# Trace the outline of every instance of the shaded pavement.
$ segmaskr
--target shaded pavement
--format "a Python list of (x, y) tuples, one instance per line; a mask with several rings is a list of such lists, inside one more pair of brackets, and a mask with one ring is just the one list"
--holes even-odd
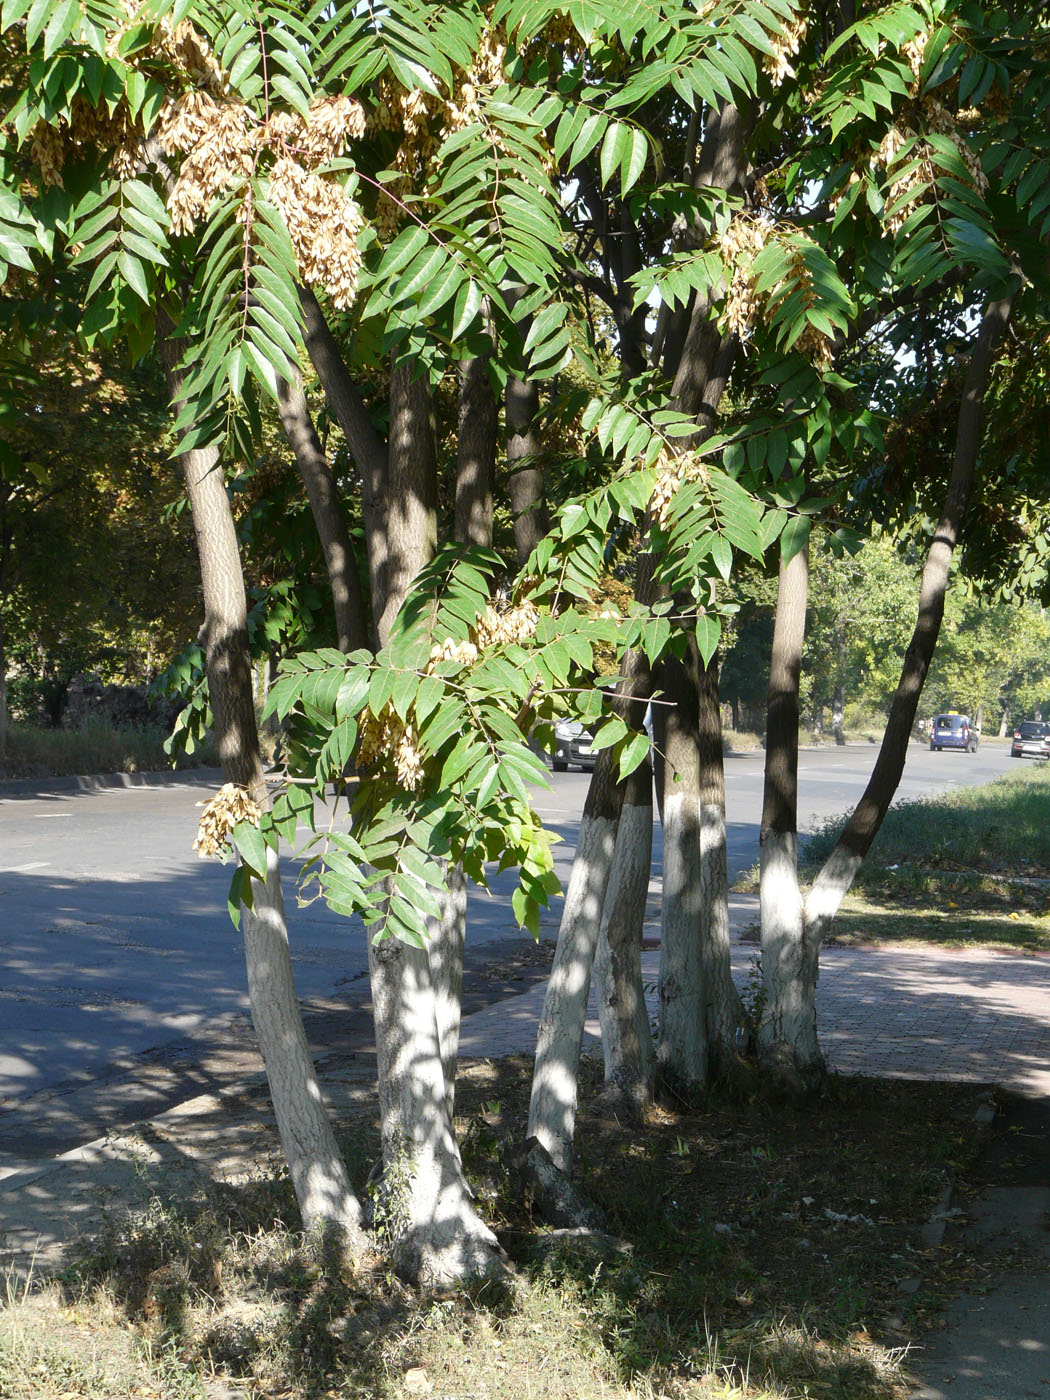
[[(166, 1195), (190, 1194), (211, 1181), (256, 1175), (277, 1144), (272, 1115), (246, 1022), (224, 1027), (211, 1052), (155, 1069), (168, 1075), (166, 1111), (123, 1131), (97, 1134), (98, 1121), (128, 1123), (135, 1117), (149, 1066), (115, 1084), (109, 1099), (78, 1120), (76, 1096), (34, 1106), (42, 1121), (53, 1118), (56, 1141), (78, 1143), (70, 1150), (19, 1157), (13, 1133), (0, 1154), (0, 1267), (49, 1268), (60, 1263), (65, 1245), (78, 1234), (98, 1229), (101, 1214), (146, 1204), (161, 1176)], [(1050, 957), (895, 946), (884, 950), (828, 948), (822, 955), (818, 1006), (823, 1042), (833, 1069), (841, 1073), (983, 1082), (1013, 1092), (1024, 1105), (1050, 1099)], [(979, 1241), (1006, 1236), (1021, 1241), (1039, 1267), (1002, 1280), (992, 1292), (958, 1300), (934, 1345), (914, 1358), (926, 1381), (914, 1400), (990, 1400), (1050, 1394), (1050, 1240), (1046, 1227), (1050, 1198), (1050, 1167), (1039, 1157), (1023, 1181), (990, 1184), (971, 1221)], [(544, 985), (541, 959), (523, 965), (507, 980), (502, 966), (477, 964), (470, 975), (461, 1044), (464, 1057), (492, 1058), (533, 1050)], [(314, 1006), (311, 1027), (324, 1092), (337, 1116), (374, 1100), (374, 1064), (364, 985), (344, 1006)], [(743, 990), (756, 949), (737, 943), (733, 953), (734, 974)], [(750, 900), (735, 896), (734, 921), (739, 928), (755, 916)], [(643, 956), (644, 981), (655, 985), (660, 953), (649, 949)], [(596, 1050), (598, 1028), (592, 1005), (587, 1041)]]

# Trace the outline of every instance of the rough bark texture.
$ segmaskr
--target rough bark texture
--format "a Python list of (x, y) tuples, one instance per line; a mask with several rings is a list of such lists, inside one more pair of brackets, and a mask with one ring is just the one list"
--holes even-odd
[(344, 652), (366, 647), (368, 642), (364, 605), (355, 555), (340, 501), (334, 475), (319, 442), (301, 384), (281, 380), (278, 384), (278, 402), (281, 420), (309, 500), (313, 519), (322, 547), (333, 600), (338, 648)]
[(538, 411), (538, 390), (536, 384), (511, 377), (508, 381), (505, 393), (505, 413), (507, 436), (508, 484), (514, 527), (516, 554), (519, 567), (525, 563), (532, 551), (550, 529), (544, 493), (542, 472), (538, 460), (541, 445), (534, 424)]
[[(362, 1217), (329, 1123), (304, 1032), (292, 972), (278, 864), (275, 853), (269, 851), (265, 886), (254, 881), (252, 909), (241, 910), (251, 1012), (268, 1078), (279, 1133), (305, 1228), (323, 1230), (356, 1255), (363, 1247)], [(259, 750), (247, 639), (246, 597), (234, 524), (216, 451), (195, 449), (181, 456), (200, 555), (205, 610), (204, 641), (210, 698), (225, 781), (245, 786), (261, 808), (269, 805)], [(172, 402), (179, 400), (178, 346), (169, 341), (162, 345)]]
[(609, 881), (606, 889), (594, 969), (605, 1072), (605, 1093), (612, 1106), (639, 1117), (651, 1101), (653, 1064), (652, 1041), (641, 973), (642, 935), (650, 881), (653, 832), (653, 773), (648, 759), (627, 778)]
[(759, 1034), (759, 1053), (765, 1068), (786, 1087), (806, 1090), (819, 1086), (824, 1073), (824, 1062), (818, 1046), (812, 995), (806, 995), (811, 979), (815, 987), (816, 961), (808, 955), (803, 934), (803, 906), (797, 866), (797, 818), (798, 698), (808, 590), (808, 552), (800, 551), (788, 562), (781, 561), (769, 680), (764, 798), (760, 838), (760, 907), (764, 1008)]

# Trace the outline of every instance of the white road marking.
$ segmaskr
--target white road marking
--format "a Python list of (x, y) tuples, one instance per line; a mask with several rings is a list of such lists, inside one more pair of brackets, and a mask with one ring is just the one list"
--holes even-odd
[(35, 861), (16, 866), (3, 868), (5, 873), (19, 873), (45, 867), (50, 863), (39, 861)]

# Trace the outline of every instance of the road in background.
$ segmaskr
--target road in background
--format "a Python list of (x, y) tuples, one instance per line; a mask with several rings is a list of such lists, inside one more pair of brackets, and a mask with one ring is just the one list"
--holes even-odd
[[(0, 798), (0, 917), (4, 931), (0, 952), (0, 1117), (26, 1097), (104, 1078), (147, 1051), (210, 1035), (248, 1008), (240, 937), (225, 913), (230, 868), (197, 859), (191, 849), (201, 803), (213, 788), (163, 783), (150, 787)], [(286, 878), (295, 977), (304, 1003), (331, 1004), (350, 997), (360, 1004), (366, 959), (363, 928), (331, 914), (320, 902), (296, 909), (291, 865)], [(804, 751), (800, 757), (800, 826), (804, 830), (848, 808), (861, 793), (877, 753), (874, 745)], [(991, 778), (1012, 767), (1006, 748), (986, 744), (976, 756), (914, 747), (910, 750), (899, 801)], [(762, 754), (731, 754), (726, 761), (730, 873), (734, 877), (757, 861), (762, 781)], [(559, 877), (567, 879), (589, 774), (551, 774), (552, 790), (537, 796), (537, 810), (564, 838), (556, 853)], [(511, 949), (524, 937), (510, 915), (511, 874), (495, 879), (493, 896), (472, 890), (469, 909), (469, 943)], [(659, 835), (657, 831), (651, 900), (659, 906)], [(558, 903), (543, 920), (543, 936), (556, 935)]]

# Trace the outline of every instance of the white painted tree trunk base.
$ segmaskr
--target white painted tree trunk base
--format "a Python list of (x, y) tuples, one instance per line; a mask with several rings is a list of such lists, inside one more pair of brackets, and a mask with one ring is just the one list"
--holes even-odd
[(384, 1177), (377, 1199), (377, 1230), (381, 1243), (389, 1242), (396, 1265), (411, 1279), (430, 1286), (452, 1285), (495, 1274), (504, 1268), (497, 1241), (473, 1207), (453, 1130), (443, 1059), (448, 1050), (448, 1025), (439, 1026), (428, 951), (387, 939), (378, 945), (369, 942), (369, 961), (375, 1021)]
[(793, 833), (765, 832), (761, 851), (760, 910), (764, 1007), (758, 1034), (760, 1062), (778, 1087), (791, 1093), (813, 1093), (823, 1082), (827, 1067), (817, 1039), (815, 999), (819, 945), (806, 935), (805, 909), (797, 874), (797, 839)]
[(555, 955), (547, 987), (539, 1027), (527, 1135), (538, 1139), (559, 1169), (569, 1175), (572, 1164), (572, 1146), (578, 1090), (578, 1076), (592, 966), (616, 842), (617, 820), (584, 813), (564, 905)]
[(636, 1115), (642, 1113), (651, 1101), (653, 1048), (641, 972), (642, 933), (650, 880), (653, 827), (653, 806), (625, 803), (620, 818), (613, 861), (605, 897), (594, 968), (605, 1071), (605, 1093), (611, 1100)]
[(700, 805), (697, 793), (665, 788), (663, 816), (663, 890), (659, 976), (660, 1025), (656, 1059), (660, 1074), (675, 1086), (692, 1090), (706, 1087), (709, 1070), (703, 994), (700, 925)]
[(320, 1231), (356, 1257), (365, 1247), (361, 1206), (351, 1186), (327, 1113), (304, 1031), (292, 972), (277, 854), (268, 849), (266, 886), (253, 881), (253, 909), (242, 908), (241, 916), (252, 1018), (264, 1062), (282, 1146), (306, 1231)]

